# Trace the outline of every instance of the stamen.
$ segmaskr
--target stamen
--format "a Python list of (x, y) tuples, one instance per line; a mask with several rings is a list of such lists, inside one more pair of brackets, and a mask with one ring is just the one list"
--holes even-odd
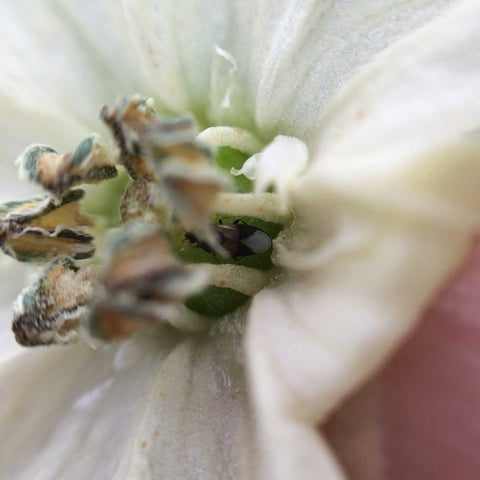
[(100, 142), (99, 134), (92, 134), (81, 142), (72, 153), (60, 154), (52, 148), (45, 145), (33, 145), (29, 147), (17, 158), (16, 162), (19, 166), (19, 173), (20, 177), (31, 181), (40, 185), (60, 199), (64, 193), (74, 186), (84, 183), (96, 183), (117, 176), (117, 171), (115, 167), (116, 159)]
[(239, 151), (248, 155), (252, 155), (260, 151), (263, 147), (262, 143), (252, 134), (242, 129), (229, 127), (211, 127), (202, 131), (196, 138), (216, 147), (229, 147)]
[(91, 333), (104, 339), (122, 339), (140, 328), (157, 323), (169, 323), (179, 312), (179, 302), (198, 291), (205, 285), (207, 277), (205, 270), (183, 265), (171, 252), (166, 232), (157, 226), (149, 224), (131, 224), (116, 235), (109, 245), (106, 255), (106, 265), (101, 276), (101, 287), (93, 303), (91, 316), (89, 321)]
[(4, 252), (20, 261), (32, 262), (39, 261), (47, 261), (62, 255), (68, 255), (75, 259), (83, 259), (91, 257), (95, 251), (93, 244), (93, 236), (88, 233), (89, 227), (93, 227), (93, 220), (89, 217), (80, 213), (78, 203), (85, 193), (81, 190), (73, 190), (64, 196), (61, 204), (57, 206), (54, 200), (47, 196), (34, 197), (30, 200), (21, 202), (10, 202), (0, 206), (0, 246)]
[(87, 311), (87, 305), (93, 295), (96, 285), (96, 276), (94, 270), (90, 267), (82, 271), (67, 257), (59, 257), (49, 266), (35, 284), (24, 291), (17, 299), (14, 306), (14, 319), (12, 327), (17, 342), (25, 346), (72, 343), (78, 339), (78, 328)]
[(247, 216), (261, 219), (267, 222), (279, 223), (285, 225), (291, 222), (291, 214), (281, 209), (280, 203), (277, 195), (270, 193), (242, 194), (227, 193), (221, 193), (218, 198), (214, 208), (217, 213), (227, 216)]
[(209, 280), (208, 284), (224, 288), (230, 288), (248, 296), (252, 296), (262, 289), (267, 284), (271, 277), (271, 273), (252, 268), (237, 265), (227, 264), (218, 265), (210, 264), (200, 264), (208, 273)]
[[(13, 202), (0, 207), (0, 246), (10, 255), (22, 261), (53, 261), (39, 281), (20, 296), (16, 303), (14, 329), (18, 341), (25, 345), (70, 342), (85, 334), (105, 341), (126, 339), (141, 328), (157, 324), (168, 324), (186, 331), (199, 331), (208, 325), (208, 317), (217, 317), (233, 311), (245, 303), (268, 283), (275, 271), (272, 262), (272, 242), (283, 228), (291, 224), (292, 219), (285, 202), (289, 178), (279, 179), (271, 176), (276, 148), (270, 146), (263, 150), (263, 157), (251, 156), (261, 149), (261, 143), (250, 133), (229, 127), (210, 128), (198, 136), (193, 118), (186, 116), (164, 119), (157, 118), (151, 99), (144, 100), (139, 95), (123, 99), (114, 109), (103, 106), (100, 116), (111, 130), (116, 146), (109, 150), (101, 145), (98, 135), (89, 136), (70, 154), (60, 154), (46, 145), (32, 145), (18, 159), (22, 176), (41, 185), (50, 195), (24, 202)], [(80, 213), (79, 202), (85, 192), (70, 189), (79, 183), (94, 183), (116, 176), (118, 163), (123, 165), (132, 179), (125, 188), (126, 180), (115, 183), (124, 192), (107, 198), (116, 198), (122, 226), (114, 236), (103, 241), (102, 254), (92, 260), (94, 265), (82, 267), (75, 265), (72, 260), (93, 257), (92, 219)], [(260, 189), (273, 184), (276, 193), (252, 193), (254, 177), (262, 179)], [(89, 211), (112, 212), (112, 207), (95, 208), (90, 197)], [(118, 210), (113, 221), (104, 221), (104, 228), (118, 225)], [(286, 139), (290, 146), (304, 148), (294, 139)], [(219, 52), (230, 61), (226, 52)]]
[(146, 106), (146, 102), (136, 96), (126, 100), (110, 112), (107, 107), (102, 108), (101, 116), (111, 129), (119, 145), (122, 162), (134, 180), (143, 177), (157, 185), (156, 197), (159, 204), (170, 203), (172, 219), (187, 230), (195, 230), (201, 235), (205, 234), (204, 228), (212, 211), (212, 207), (218, 194), (229, 187), (228, 179), (215, 169), (213, 163), (213, 151), (206, 145), (196, 139), (196, 130), (192, 117), (186, 116), (169, 119), (158, 119), (151, 108)]
[(150, 223), (159, 223), (165, 226), (169, 221), (168, 205), (160, 203), (156, 195), (156, 187), (155, 183), (150, 181), (144, 177), (136, 179), (128, 185), (124, 193), (120, 206), (120, 214), (121, 222), (125, 225), (135, 221), (142, 221)]
[(122, 99), (116, 107), (111, 111), (105, 104), (100, 111), (100, 117), (110, 129), (119, 149), (120, 157), (120, 162), (126, 169), (130, 176), (134, 179), (144, 176), (153, 179), (148, 159), (142, 153), (137, 140), (137, 130), (156, 118), (150, 99), (146, 100), (137, 95), (132, 97)]

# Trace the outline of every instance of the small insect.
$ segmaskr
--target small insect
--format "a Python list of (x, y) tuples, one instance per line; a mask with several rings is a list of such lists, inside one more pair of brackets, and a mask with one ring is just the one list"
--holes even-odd
[[(218, 224), (210, 224), (217, 238), (217, 243), (228, 255), (234, 259), (238, 259), (249, 256), (261, 254), (269, 249), (272, 244), (272, 240), (270, 236), (262, 230), (256, 227), (247, 224), (238, 219), (231, 224), (225, 225), (221, 222)], [(194, 245), (209, 253), (217, 253), (215, 247), (207, 242), (200, 240), (193, 232), (186, 232), (184, 238)]]

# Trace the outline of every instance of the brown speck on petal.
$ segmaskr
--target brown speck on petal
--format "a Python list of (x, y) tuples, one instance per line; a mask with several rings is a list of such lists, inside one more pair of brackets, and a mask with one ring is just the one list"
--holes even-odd
[(365, 110), (361, 109), (359, 111), (358, 109), (357, 115), (356, 117), (358, 121), (359, 121), (365, 118), (366, 113)]

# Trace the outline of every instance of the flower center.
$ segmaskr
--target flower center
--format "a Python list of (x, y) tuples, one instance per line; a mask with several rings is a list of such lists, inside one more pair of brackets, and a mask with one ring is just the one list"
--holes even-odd
[[(70, 154), (60, 154), (50, 147), (43, 145), (31, 145), (18, 159), (22, 176), (41, 185), (49, 194), (28, 201), (6, 204), (0, 211), (0, 241), (4, 252), (22, 261), (52, 261), (39, 279), (16, 300), (13, 329), (18, 342), (26, 345), (69, 342), (79, 338), (79, 332), (87, 330), (92, 334), (105, 340), (126, 338), (138, 329), (156, 323), (168, 323), (187, 330), (197, 330), (208, 324), (207, 317), (218, 317), (233, 311), (245, 303), (268, 283), (275, 269), (271, 261), (273, 241), (289, 220), (289, 214), (280, 208), (276, 192), (253, 193), (255, 183), (242, 172), (260, 144), (249, 133), (226, 127), (207, 130), (197, 137), (192, 117), (160, 119), (156, 115), (149, 100), (133, 97), (124, 100), (112, 110), (103, 107), (101, 117), (111, 130), (114, 141), (113, 146), (103, 146), (98, 135), (89, 136)], [(79, 202), (84, 196), (83, 190), (74, 189), (78, 184), (102, 182), (100, 186), (90, 187), (80, 209)], [(94, 256), (93, 237), (100, 247)], [(85, 213), (97, 215), (96, 223)], [(116, 178), (118, 169), (128, 172)]]

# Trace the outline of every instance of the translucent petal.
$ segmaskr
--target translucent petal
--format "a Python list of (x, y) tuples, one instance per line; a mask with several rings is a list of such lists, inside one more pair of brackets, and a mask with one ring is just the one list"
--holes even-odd
[(268, 140), (281, 133), (309, 140), (318, 133), (318, 123), (332, 94), (351, 74), (354, 68), (368, 61), (373, 54), (381, 50), (403, 34), (431, 19), (450, 0), (419, 0), (414, 3), (391, 0), (343, 0), (339, 2), (304, 0), (229, 2), (210, 0), (200, 3), (188, 0), (174, 2), (158, 0), (126, 1), (133, 33), (151, 86), (166, 107), (174, 112), (193, 111), (204, 125), (220, 124), (257, 129), (259, 134)]
[(1, 373), (0, 422), (2, 437), (0, 448), (0, 477), (15, 480), (35, 478), (50, 479), (91, 479), (162, 478), (166, 479), (189, 478), (230, 479), (238, 477), (245, 466), (249, 429), (243, 364), (239, 351), (240, 331), (228, 324), (207, 335), (183, 340), (171, 330), (164, 329), (155, 334), (145, 335), (116, 346), (108, 346), (95, 352), (83, 346), (31, 351), (6, 363)]
[(1, 374), (2, 391), (0, 399), (0, 421), (2, 432), (0, 472), (3, 478), (22, 479), (39, 477), (43, 479), (90, 478), (113, 478), (123, 456), (143, 399), (147, 395), (155, 368), (175, 345), (170, 334), (163, 340), (125, 343), (118, 348), (110, 346), (98, 351), (82, 346), (62, 348), (37, 349), (12, 359), (4, 365)]

